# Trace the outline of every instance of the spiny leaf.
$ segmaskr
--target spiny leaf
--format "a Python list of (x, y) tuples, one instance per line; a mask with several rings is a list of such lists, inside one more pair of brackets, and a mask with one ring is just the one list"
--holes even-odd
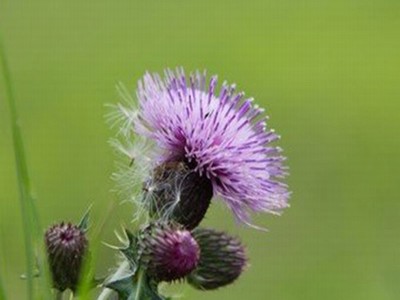
[(139, 255), (137, 246), (138, 240), (137, 236), (135, 235), (127, 229), (125, 229), (125, 233), (128, 240), (128, 243), (126, 247), (120, 248), (119, 249), (129, 262), (132, 270), (134, 272), (136, 271), (139, 259)]
[(157, 288), (157, 284), (148, 277), (144, 272), (144, 270), (141, 270), (135, 274), (131, 274), (114, 281), (105, 284), (105, 287), (112, 289), (118, 294), (120, 300), (171, 300), (170, 298), (166, 298), (158, 294)]
[(90, 206), (86, 211), (85, 213), (81, 219), (78, 225), (78, 228), (84, 232), (86, 232), (88, 230), (89, 226), (90, 213), (92, 206)]
[(109, 288), (117, 292), (119, 296), (119, 299), (124, 300), (129, 299), (129, 298), (135, 291), (135, 286), (133, 281), (134, 279), (132, 274), (129, 275), (114, 281), (105, 284), (105, 287)]

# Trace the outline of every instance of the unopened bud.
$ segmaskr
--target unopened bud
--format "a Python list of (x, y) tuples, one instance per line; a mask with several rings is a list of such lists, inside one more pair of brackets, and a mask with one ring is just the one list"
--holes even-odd
[(75, 291), (79, 282), (80, 273), (86, 251), (88, 246), (88, 242), (83, 231), (72, 223), (63, 223), (50, 227), (45, 234), (45, 241), (49, 263), (53, 281), (54, 288), (63, 291), (69, 288), (73, 291)]
[(238, 239), (222, 232), (211, 229), (197, 228), (192, 232), (193, 236), (200, 246), (200, 259), (197, 268), (187, 277), (189, 284), (198, 289), (205, 290), (212, 290), (229, 284), (235, 281), (240, 275), (246, 265), (246, 257), (243, 245), (242, 245)]
[(156, 223), (145, 228), (140, 234), (139, 239), (140, 259), (146, 270), (148, 275), (157, 281), (174, 281), (182, 278), (194, 270), (198, 263), (200, 255), (198, 244), (189, 231), (172, 225)]

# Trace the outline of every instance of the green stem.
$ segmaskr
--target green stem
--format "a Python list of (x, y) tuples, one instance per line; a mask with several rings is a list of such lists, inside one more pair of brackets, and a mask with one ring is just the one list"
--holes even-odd
[(32, 235), (34, 227), (33, 225), (34, 221), (34, 207), (27, 167), (21, 130), (16, 107), (14, 94), (11, 77), (2, 40), (0, 35), (0, 62), (2, 66), (6, 91), (11, 117), (11, 125), (15, 158), (20, 200), (21, 211), (24, 231), (25, 252), (27, 267), (27, 285), (28, 299), (32, 300), (34, 296), (33, 279), (34, 259), (33, 240)]
[(141, 298), (143, 294), (143, 290), (145, 277), (145, 273), (143, 270), (139, 269), (138, 272), (137, 286), (134, 300), (143, 300), (143, 298)]
[(62, 292), (58, 290), (55, 292), (55, 300), (62, 300), (63, 298), (63, 292)]

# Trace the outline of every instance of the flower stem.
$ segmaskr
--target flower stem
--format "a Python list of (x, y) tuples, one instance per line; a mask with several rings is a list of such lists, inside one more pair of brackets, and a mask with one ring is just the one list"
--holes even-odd
[(145, 272), (141, 269), (138, 270), (137, 284), (135, 296), (134, 300), (143, 300), (145, 299), (141, 298), (143, 294), (144, 283), (145, 277)]
[(58, 290), (57, 290), (55, 294), (55, 300), (62, 300), (63, 298), (63, 292), (62, 292)]

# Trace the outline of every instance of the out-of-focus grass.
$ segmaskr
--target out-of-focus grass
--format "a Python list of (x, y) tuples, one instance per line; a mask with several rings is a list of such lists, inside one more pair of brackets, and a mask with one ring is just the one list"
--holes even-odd
[[(59, 1), (39, 0), (32, 4), (10, 1), (0, 3), (0, 23), (8, 49), (29, 164), (43, 224), (48, 225), (61, 220), (77, 220), (89, 205), (93, 203), (92, 222), (100, 220), (110, 202), (118, 200), (109, 190), (112, 185), (108, 177), (113, 170), (113, 154), (106, 142), (111, 133), (104, 122), (104, 103), (118, 101), (114, 86), (120, 80), (133, 90), (136, 81), (146, 69), (160, 71), (166, 67), (184, 66), (188, 70), (204, 68), (224, 79), (234, 81), (268, 111), (270, 124), (283, 137), (279, 143), (284, 149), (292, 173), (288, 180), (293, 193), (291, 206), (282, 217), (256, 216), (257, 223), (270, 229), (267, 234), (243, 228), (238, 230), (221, 204), (213, 203), (205, 224), (240, 234), (248, 247), (251, 267), (233, 287), (210, 293), (202, 293), (185, 286), (181, 289), (188, 299), (259, 299), (268, 298), (280, 300), (303, 299), (396, 299), (399, 294), (400, 261), (398, 231), (400, 224), (400, 208), (397, 173), (400, 165), (399, 115), (400, 107), (400, 39), (400, 2), (391, 0), (287, 1), (124, 1)], [(22, 235), (8, 114), (4, 101), (0, 101), (0, 226), (6, 229), (2, 239), (4, 250), (0, 250), (6, 264), (3, 280), (8, 293), (12, 292), (15, 299), (24, 299), (25, 289), (19, 275), (25, 272)], [(117, 206), (100, 238), (113, 244), (113, 231), (123, 221), (129, 227), (132, 214), (130, 205)], [(114, 253), (104, 247), (98, 251), (102, 261), (97, 273), (104, 274), (114, 261)], [(4, 90), (1, 84), (0, 99), (4, 99)]]
[(5, 290), (3, 284), (2, 276), (0, 274), (0, 299), (2, 300), (6, 300), (6, 295)]
[(25, 248), (27, 280), (27, 293), (28, 299), (34, 299), (33, 273), (35, 261), (34, 242), (35, 236), (34, 231), (37, 225), (34, 218), (36, 215), (34, 212), (35, 208), (30, 188), (30, 181), (27, 168), (24, 147), (22, 139), (14, 95), (11, 76), (2, 40), (1, 31), (0, 34), (0, 59), (6, 92), (10, 113), (11, 125), (13, 141), (13, 148), (15, 157), (17, 181), (18, 183), (20, 203), (22, 219)]
[[(8, 64), (5, 48), (3, 44), (2, 37), (0, 31), (0, 60), (6, 93), (6, 97), (8, 101), (10, 116), (13, 146), (13, 150), (15, 159), (16, 171), (16, 176), (19, 192), (19, 200), (22, 219), (24, 240), (26, 263), (27, 299), (36, 299), (39, 295), (35, 292), (34, 283), (34, 270), (39, 271), (42, 285), (41, 290), (45, 294), (40, 296), (41, 299), (50, 299), (48, 279), (47, 268), (45, 265), (42, 241), (42, 232), (34, 198), (31, 189), (31, 183), (26, 160), (25, 151), (18, 114), (16, 107), (16, 100), (14, 94), (12, 76)], [(1, 285), (0, 295), (5, 294)]]

